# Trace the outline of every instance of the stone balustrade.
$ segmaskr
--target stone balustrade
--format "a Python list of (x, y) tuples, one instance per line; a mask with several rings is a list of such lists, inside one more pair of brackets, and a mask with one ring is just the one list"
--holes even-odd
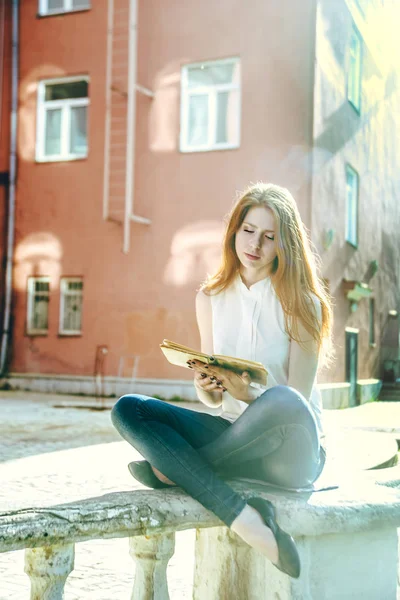
[(61, 600), (66, 579), (74, 567), (74, 545), (79, 542), (101, 538), (130, 537), (130, 555), (136, 563), (132, 600), (164, 600), (169, 599), (166, 572), (167, 564), (174, 551), (175, 531), (197, 528), (195, 551), (195, 571), (193, 599), (198, 600), (260, 600), (276, 598), (283, 600), (358, 599), (369, 600), (396, 600), (398, 549), (397, 529), (400, 525), (400, 469), (396, 467), (381, 472), (361, 474), (352, 484), (344, 484), (335, 489), (307, 494), (284, 494), (267, 486), (235, 481), (231, 485), (245, 497), (257, 495), (270, 499), (276, 505), (279, 524), (295, 537), (301, 557), (302, 573), (298, 580), (292, 580), (278, 570), (268, 561), (245, 544), (213, 515), (177, 488), (168, 490), (145, 490), (108, 494), (100, 497), (44, 508), (27, 508), (0, 513), (0, 553), (26, 548), (24, 568), (31, 581), (31, 600)]

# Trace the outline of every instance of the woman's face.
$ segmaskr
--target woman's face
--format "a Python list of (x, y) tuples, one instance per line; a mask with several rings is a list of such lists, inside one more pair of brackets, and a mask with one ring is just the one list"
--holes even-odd
[(271, 270), (273, 261), (276, 256), (275, 229), (276, 231), (275, 220), (272, 212), (269, 208), (258, 206), (250, 209), (236, 234), (235, 241), (235, 249), (241, 265), (241, 272), (256, 273), (265, 276), (269, 275)]

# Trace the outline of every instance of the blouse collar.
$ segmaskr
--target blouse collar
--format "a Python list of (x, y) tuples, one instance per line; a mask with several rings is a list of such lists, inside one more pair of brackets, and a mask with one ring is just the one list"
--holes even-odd
[(237, 279), (240, 291), (244, 295), (248, 297), (257, 297), (262, 295), (265, 290), (267, 286), (271, 284), (271, 280), (269, 276), (259, 281), (247, 288), (241, 277), (240, 273), (238, 273)]

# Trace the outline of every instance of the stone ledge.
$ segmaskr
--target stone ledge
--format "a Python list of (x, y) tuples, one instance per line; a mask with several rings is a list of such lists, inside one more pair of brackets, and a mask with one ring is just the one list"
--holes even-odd
[[(66, 375), (31, 373), (11, 373), (2, 382), (2, 386), (7, 385), (13, 390), (20, 390), (44, 393), (69, 394), (96, 397), (97, 384), (94, 375)], [(162, 396), (169, 400), (174, 397), (180, 397), (188, 401), (198, 401), (197, 396), (191, 379), (187, 379), (127, 378), (106, 375), (103, 379), (102, 388), (104, 396), (110, 398), (116, 398), (130, 392), (138, 393), (151, 396), (155, 394)], [(350, 384), (346, 382), (338, 383), (322, 383), (317, 386), (321, 393), (323, 407), (327, 409), (349, 408), (349, 398)], [(357, 381), (357, 396), (359, 404), (363, 404), (377, 398), (381, 385), (380, 380), (371, 379)]]
[[(45, 508), (35, 507), (0, 513), (0, 552), (36, 547), (105, 538), (128, 537), (219, 526), (221, 522), (194, 500), (177, 488), (163, 491), (149, 490), (106, 494), (100, 497)], [(294, 536), (319, 536), (338, 533), (351, 533), (370, 529), (400, 526), (400, 489), (396, 486), (391, 487), (384, 483), (377, 486), (370, 476), (359, 476), (356, 485), (342, 485), (338, 489), (308, 493), (284, 493), (265, 485), (231, 481), (232, 487), (246, 497), (257, 495), (270, 499), (275, 504), (280, 525)]]
[[(98, 388), (94, 376), (88, 376), (27, 373), (10, 373), (3, 383), (8, 385), (13, 390), (19, 390), (46, 393), (96, 397)], [(139, 378), (134, 379), (112, 376), (104, 376), (102, 388), (105, 397), (115, 398), (131, 392), (150, 396), (157, 394), (168, 399), (178, 396), (189, 401), (198, 401), (192, 379), (173, 379)]]

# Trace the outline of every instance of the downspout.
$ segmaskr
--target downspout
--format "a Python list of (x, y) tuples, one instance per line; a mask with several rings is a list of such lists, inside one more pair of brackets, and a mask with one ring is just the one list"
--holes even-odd
[(13, 264), (15, 225), (15, 199), (16, 177), (17, 147), (17, 120), (18, 98), (18, 85), (19, 73), (18, 69), (19, 53), (19, 4), (18, 0), (12, 0), (12, 61), (11, 84), (11, 116), (10, 139), (9, 172), (9, 186), (8, 209), (6, 261), (5, 284), (5, 302), (3, 320), (3, 327), (1, 340), (0, 361), (0, 376), (5, 373), (10, 333), (11, 310), (13, 286)]
[(4, 37), (5, 27), (5, 2), (2, 2), (1, 5), (0, 26), (1, 27), (0, 36), (0, 97), (0, 141), (1, 139), (2, 116), (3, 112), (3, 90), (4, 68), (4, 49), (5, 41)]

